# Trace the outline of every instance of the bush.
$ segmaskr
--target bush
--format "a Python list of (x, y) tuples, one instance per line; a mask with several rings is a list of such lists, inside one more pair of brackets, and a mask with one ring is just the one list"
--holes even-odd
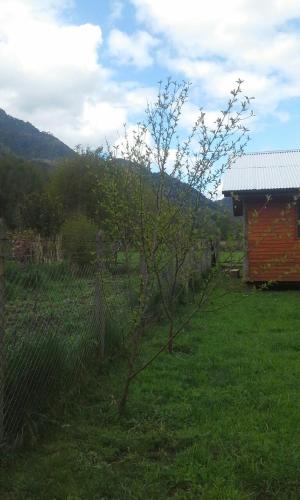
[(70, 261), (81, 265), (90, 264), (95, 260), (96, 246), (96, 235), (97, 229), (96, 225), (83, 215), (77, 215), (66, 220), (62, 227), (62, 246), (65, 257), (69, 259)]

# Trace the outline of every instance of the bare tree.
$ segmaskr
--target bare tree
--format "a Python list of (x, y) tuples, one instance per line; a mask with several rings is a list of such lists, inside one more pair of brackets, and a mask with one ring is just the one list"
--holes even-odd
[[(145, 119), (130, 137), (126, 130), (123, 145), (110, 153), (111, 162), (116, 161), (116, 157), (123, 159), (122, 170), (122, 186), (121, 190), (112, 185), (105, 199), (111, 217), (110, 222), (122, 239), (127, 261), (134, 250), (139, 253), (140, 268), (134, 280), (129, 279), (137, 294), (137, 299), (126, 338), (128, 369), (123, 391), (119, 404), (119, 411), (123, 412), (127, 401), (131, 382), (165, 350), (172, 352), (174, 340), (183, 330), (193, 316), (208, 299), (214, 286), (215, 270), (209, 271), (204, 279), (201, 275), (207, 247), (216, 237), (216, 231), (211, 219), (207, 197), (214, 197), (220, 184), (221, 174), (242, 154), (249, 139), (245, 121), (254, 114), (250, 109), (251, 99), (242, 94), (242, 81), (238, 80), (226, 106), (212, 124), (207, 123), (205, 112), (200, 108), (198, 117), (189, 135), (183, 139), (180, 118), (189, 95), (190, 83), (178, 83), (168, 79), (166, 83), (160, 83), (156, 102), (147, 106)], [(149, 314), (149, 309), (154, 294), (169, 325), (167, 339), (162, 339), (161, 346), (151, 358), (141, 363), (140, 357), (145, 325)], [(188, 289), (195, 275), (200, 283), (198, 293), (193, 295), (193, 307), (179, 319), (176, 310), (179, 296)]]

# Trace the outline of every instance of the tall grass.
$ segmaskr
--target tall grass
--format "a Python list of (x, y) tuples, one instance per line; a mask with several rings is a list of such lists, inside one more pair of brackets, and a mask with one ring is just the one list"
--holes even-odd
[(18, 436), (23, 435), (26, 429), (46, 407), (53, 406), (60, 393), (68, 390), (79, 374), (83, 372), (83, 366), (88, 355), (91, 360), (94, 349), (92, 338), (94, 334), (90, 312), (93, 299), (93, 289), (90, 283), (90, 273), (85, 269), (81, 275), (66, 262), (46, 264), (22, 264), (15, 262), (8, 262), (5, 271), (5, 295), (4, 378), (5, 382), (4, 393), (4, 418), (5, 436), (10, 443)]
[(24, 427), (33, 414), (41, 412), (45, 406), (50, 404), (58, 393), (65, 381), (68, 380), (69, 370), (66, 353), (66, 340), (55, 332), (46, 335), (42, 332), (34, 332), (33, 334), (23, 338), (16, 343), (6, 343), (5, 356), (6, 363), (5, 370), (5, 381), (4, 404), (5, 410), (4, 421), (6, 438), (10, 438), (24, 432)]

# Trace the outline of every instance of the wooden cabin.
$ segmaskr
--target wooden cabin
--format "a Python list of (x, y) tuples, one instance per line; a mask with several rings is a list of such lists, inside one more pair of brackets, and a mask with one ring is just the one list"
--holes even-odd
[(244, 279), (251, 282), (263, 282), (267, 281), (284, 282), (300, 282), (300, 150), (292, 150), (246, 154), (237, 159), (225, 175), (223, 182), (223, 195), (232, 197), (234, 215), (244, 217), (244, 246), (245, 250), (244, 269)]

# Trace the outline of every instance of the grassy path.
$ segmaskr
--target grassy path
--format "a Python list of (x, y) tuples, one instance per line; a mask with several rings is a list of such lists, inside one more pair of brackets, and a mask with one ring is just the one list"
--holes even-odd
[[(300, 291), (290, 291), (253, 293), (245, 288), (239, 295), (226, 297), (223, 307), (205, 316), (198, 315), (179, 341), (174, 356), (163, 355), (148, 371), (144, 372), (133, 388), (127, 416), (120, 422), (114, 415), (114, 400), (108, 396), (110, 387), (119, 383), (116, 368), (100, 380), (98, 386), (91, 388), (78, 405), (67, 413), (62, 424), (34, 450), (23, 452), (16, 457), (8, 457), (2, 465), (0, 488), (1, 500), (36, 499), (50, 500), (151, 499), (299, 499), (300, 493)], [(149, 353), (156, 348), (158, 328), (149, 343)]]

